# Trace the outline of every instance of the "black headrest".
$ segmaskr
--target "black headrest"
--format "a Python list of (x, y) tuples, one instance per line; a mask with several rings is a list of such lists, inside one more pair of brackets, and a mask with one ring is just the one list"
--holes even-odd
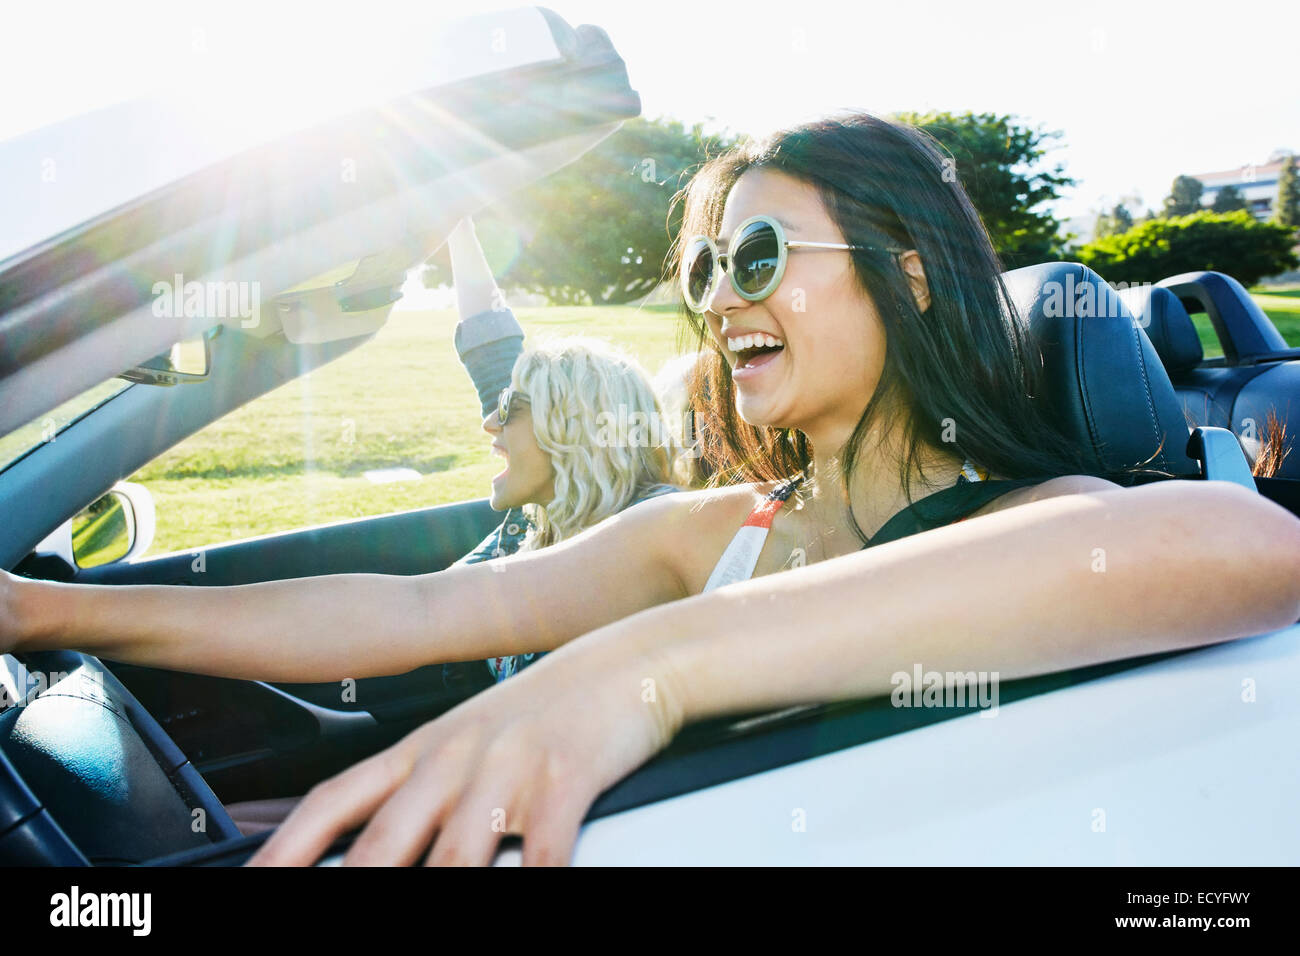
[(1096, 474), (1116, 474), (1126, 467), (1149, 461), (1146, 466), (1188, 478), (1200, 474), (1199, 465), (1186, 454), (1189, 432), (1181, 404), (1153, 346), (1114, 290), (1093, 271), (1077, 263), (1050, 263), (1011, 271), (1002, 276), (1016, 312), (1026, 324), (1043, 361), (1045, 400), (1059, 427), (1084, 451)]
[(1179, 298), (1168, 289), (1150, 285), (1130, 287), (1117, 293), (1142, 327), (1170, 375), (1196, 368), (1203, 359), (1203, 348), (1191, 318)]

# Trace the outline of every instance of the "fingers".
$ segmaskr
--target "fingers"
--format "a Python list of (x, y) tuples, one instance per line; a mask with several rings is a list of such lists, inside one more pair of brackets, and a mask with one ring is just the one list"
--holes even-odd
[(528, 866), (567, 866), (572, 860), (582, 823), (593, 799), (576, 791), (551, 790), (539, 803), (534, 813), (530, 815), (530, 825), (525, 834), (523, 850), (523, 865)]
[(492, 861), (501, 837), (507, 834), (523, 834), (525, 865), (563, 865), (570, 861), (583, 818), (600, 786), (590, 777), (588, 763), (560, 753), (526, 734), (496, 732), (487, 739), (465, 725), (458, 734), (445, 735), (435, 721), (382, 753), (313, 788), (251, 860), (250, 865), (308, 865), (314, 863), (338, 837), (371, 821), (350, 847), (343, 863), (350, 865), (410, 865), (425, 853), (429, 865), (487, 865)]
[(465, 765), (448, 756), (441, 760), (432, 755), (421, 760), (411, 775), (382, 806), (362, 833), (352, 844), (344, 858), (344, 865), (383, 866), (404, 866), (416, 863), (432, 841), (446, 807), (455, 799), (463, 785)]
[(501, 838), (508, 833), (522, 833), (521, 819), (516, 818), (514, 808), (519, 802), (517, 795), (523, 777), (521, 767), (498, 763), (495, 774), (490, 765), (477, 768), (476, 780), (468, 787), (456, 806), (447, 817), (432, 849), (426, 859), (426, 866), (486, 866), (491, 862)]
[(302, 866), (314, 864), (337, 837), (358, 827), (373, 815), (382, 803), (411, 773), (413, 762), (406, 748), (399, 744), (314, 787), (294, 809), (286, 820), (247, 863), (251, 866)]
[(571, 859), (580, 826), (593, 797), (577, 782), (577, 778), (555, 773), (553, 768), (543, 767), (544, 759), (478, 767), (477, 782), (470, 786), (454, 810), (448, 816), (426, 860), (427, 865), (485, 866), (491, 864), (503, 835), (522, 834), (525, 865), (566, 865)]

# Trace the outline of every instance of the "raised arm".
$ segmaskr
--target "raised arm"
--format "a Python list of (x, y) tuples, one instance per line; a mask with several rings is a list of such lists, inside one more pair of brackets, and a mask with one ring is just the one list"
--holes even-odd
[(493, 411), (498, 394), (510, 383), (513, 366), (523, 348), (524, 333), (496, 283), (479, 244), (472, 221), (466, 218), (459, 223), (448, 240), (460, 320), (455, 331), (455, 346), (459, 357), (475, 386), (484, 416)]
[(304, 681), (325, 681), (402, 673), (425, 664), (548, 650), (616, 618), (683, 596), (661, 535), (660, 510), (677, 507), (670, 499), (654, 499), (549, 549), (420, 576), (345, 574), (223, 587), (73, 585), (31, 580), (0, 572), (0, 650), (28, 651), (65, 647), (130, 663), (234, 678)]

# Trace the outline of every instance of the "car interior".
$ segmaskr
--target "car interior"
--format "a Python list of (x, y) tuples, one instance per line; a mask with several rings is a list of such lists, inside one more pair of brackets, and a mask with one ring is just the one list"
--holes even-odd
[[(58, 527), (171, 446), (250, 400), (354, 350), (383, 326), (406, 271), (424, 261), (456, 220), (572, 161), (641, 109), (609, 38), (593, 26), (573, 28), (545, 10), (539, 16), (561, 54), (542, 63), (437, 87), (375, 111), (307, 130), (290, 141), (215, 165), (0, 264), (0, 435), (45, 413), (42, 385), (56, 377), (73, 395), (194, 335), (205, 334), (209, 369), (202, 379), (172, 387), (131, 385), (0, 470), (0, 566), (31, 577), (80, 583), (215, 586), (352, 572), (411, 575), (440, 571), (476, 545), (499, 520), (485, 499), (350, 520), (205, 547), (201, 574), (190, 551), (81, 567), (64, 552), (39, 546)], [(0, 863), (11, 865), (238, 865), (266, 838), (241, 835), (224, 807), (238, 801), (293, 796), (390, 744), (479, 690), (438, 665), (358, 682), (351, 700), (340, 701), (339, 686), (221, 679), (147, 668), (62, 651), (2, 656), (0, 680), (21, 705), (0, 710)], [(1083, 265), (1050, 262), (1005, 274), (1009, 295), (1043, 357), (1047, 403), (1064, 433), (1085, 450), (1098, 475), (1148, 461), (1148, 479), (1231, 480), (1256, 489), (1300, 516), (1300, 474), (1256, 480), (1231, 425), (1272, 408), (1285, 412), (1298, 360), (1237, 283), (1214, 272), (1168, 279), (1141, 299), (1124, 298)], [(591, 820), (970, 713), (970, 708), (897, 708), (875, 699), (718, 719), (690, 726), (663, 753), (601, 795), (588, 813)], [(225, 278), (257, 274), (274, 291), (253, 328), (234, 318), (215, 330), (187, 317), (152, 318), (149, 276), (178, 272)], [(296, 157), (340, 143), (385, 172), (343, 198)], [(1143, 657), (1001, 685), (1005, 704), (1149, 663)], [(1207, 311), (1224, 344), (1225, 359), (1204, 361), (1187, 309)], [(1052, 308), (1046, 292), (1055, 283), (1097, 303), (1096, 315)], [(28, 674), (60, 675), (32, 689)]]
[[(1174, 386), (1190, 427), (1206, 425), (1234, 431), (1250, 459), (1255, 460), (1270, 412), (1285, 426), (1291, 407), (1300, 395), (1300, 350), (1290, 348), (1264, 312), (1236, 280), (1219, 272), (1203, 271), (1168, 278), (1155, 285), (1125, 289), (1119, 294), (1147, 332)], [(1207, 359), (1191, 317), (1194, 313), (1207, 315), (1223, 349), (1223, 356)], [(1300, 456), (1286, 454), (1273, 478), (1300, 478)]]

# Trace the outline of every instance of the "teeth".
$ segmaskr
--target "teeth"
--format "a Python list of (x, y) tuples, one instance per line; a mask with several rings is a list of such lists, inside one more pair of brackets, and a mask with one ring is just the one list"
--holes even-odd
[(728, 348), (734, 354), (749, 349), (761, 347), (783, 347), (783, 342), (774, 336), (760, 333), (754, 333), (746, 335), (728, 338)]

